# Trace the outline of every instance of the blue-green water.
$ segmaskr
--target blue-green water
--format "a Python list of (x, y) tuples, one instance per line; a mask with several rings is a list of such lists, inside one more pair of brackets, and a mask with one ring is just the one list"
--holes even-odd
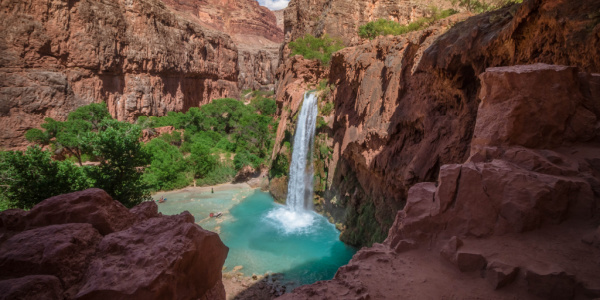
[[(198, 192), (191, 190), (164, 194), (168, 201), (159, 205), (159, 210), (164, 214), (175, 214), (188, 209), (195, 217), (197, 223), (206, 229), (219, 232), (221, 239), (230, 249), (225, 265), (227, 272), (237, 266), (244, 266), (240, 271), (246, 275), (270, 273), (284, 273), (284, 280), (292, 285), (313, 283), (319, 280), (331, 279), (339, 267), (347, 263), (356, 251), (338, 240), (339, 232), (323, 217), (311, 211), (299, 220), (287, 222), (288, 215), (283, 206), (275, 203), (268, 193), (246, 188), (229, 188), (225, 189), (216, 189), (213, 195), (210, 191)], [(207, 218), (210, 212), (223, 211), (223, 217), (219, 219)], [(300, 226), (289, 226), (288, 223), (293, 223)], [(159, 194), (154, 198), (160, 198)]]

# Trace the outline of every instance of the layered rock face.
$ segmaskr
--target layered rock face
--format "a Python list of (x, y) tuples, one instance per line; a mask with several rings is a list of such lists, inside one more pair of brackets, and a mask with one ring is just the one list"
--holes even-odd
[(215, 98), (238, 94), (237, 47), (228, 36), (205, 28), (170, 11), (161, 1), (155, 0), (109, 2), (90, 0), (69, 3), (62, 1), (47, 2), (33, 0), (29, 1), (3, 1), (1, 11), (0, 36), (0, 127), (5, 128), (0, 135), (0, 144), (7, 149), (26, 145), (23, 135), (27, 129), (38, 126), (46, 116), (63, 120), (69, 112), (80, 106), (94, 102), (105, 101), (112, 115), (120, 120), (131, 120), (140, 115), (163, 115), (168, 111), (180, 111), (207, 103)]
[(239, 81), (238, 86), (241, 90), (248, 89), (259, 89), (268, 90), (273, 89), (275, 71), (277, 67), (279, 55), (279, 47), (284, 38), (283, 29), (274, 13), (267, 8), (260, 6), (256, 0), (214, 0), (192, 1), (178, 1), (166, 0), (165, 3), (174, 10), (209, 28), (223, 32), (231, 36), (238, 48)]
[(426, 15), (430, 6), (435, 6), (441, 9), (451, 8), (451, 1), (440, 0), (394, 1), (377, 0), (373, 1), (329, 0), (291, 0), (285, 11), (284, 29), (286, 36), (286, 40), (290, 41), (303, 36), (308, 33), (318, 37), (324, 34), (341, 38), (346, 45), (354, 45), (359, 43), (358, 30), (359, 26), (382, 18), (406, 24)]
[(225, 293), (221, 278), (221, 270), (229, 249), (221, 241), (217, 234), (204, 230), (194, 223), (194, 217), (187, 212), (174, 216), (161, 216), (154, 202), (145, 202), (129, 210), (98, 188), (49, 198), (34, 207), (31, 211), (9, 210), (0, 213), (0, 298), (7, 299), (225, 299)]
[(597, 270), (600, 254), (598, 237), (600, 210), (600, 109), (600, 74), (579, 73), (577, 68), (540, 64), (520, 66), (491, 68), (481, 75), (480, 103), (474, 128), (470, 157), (462, 164), (442, 165), (436, 182), (419, 183), (409, 189), (406, 207), (399, 211), (384, 243), (360, 250), (348, 265), (340, 268), (333, 280), (302, 287), (281, 299), (333, 298), (345, 295), (374, 299), (423, 298), (457, 298), (476, 297), (500, 299), (589, 299), (600, 297), (600, 275)]
[[(325, 205), (346, 209), (345, 220), (348, 227), (341, 239), (353, 244), (362, 245), (381, 240), (394, 221), (396, 212), (404, 207), (409, 188), (419, 182), (436, 181), (442, 165), (463, 162), (469, 157), (479, 102), (478, 94), (481, 88), (479, 76), (488, 67), (536, 63), (545, 63), (577, 66), (582, 71), (591, 73), (600, 71), (600, 58), (597, 53), (600, 43), (600, 28), (597, 17), (588, 12), (600, 10), (598, 1), (581, 1), (576, 4), (570, 2), (531, 0), (522, 4), (469, 18), (463, 13), (443, 20), (424, 30), (394, 37), (381, 37), (358, 46), (344, 49), (334, 54), (326, 77), (335, 88), (326, 101), (332, 101), (335, 105), (330, 135), (333, 152), (328, 179), (329, 187), (325, 194)], [(283, 107), (301, 99), (284, 92), (288, 87), (278, 86), (277, 98)], [(308, 73), (298, 73), (290, 80), (305, 86), (316, 83)], [(557, 135), (544, 129), (546, 125), (538, 124), (541, 134)], [(588, 114), (576, 119), (591, 120)], [(287, 69), (280, 74), (294, 74)], [(552, 115), (538, 117), (552, 119)], [(519, 131), (516, 127), (508, 130)], [(365, 230), (365, 224), (371, 229)]]
[(173, 8), (181, 13), (190, 15), (196, 18), (198, 22), (210, 28), (224, 32), (230, 35), (251, 36), (263, 37), (271, 41), (279, 43), (283, 41), (283, 32), (277, 25), (276, 15), (267, 8), (259, 5), (257, 1), (249, 0), (203, 0), (197, 1), (183, 0), (165, 0), (164, 3)]

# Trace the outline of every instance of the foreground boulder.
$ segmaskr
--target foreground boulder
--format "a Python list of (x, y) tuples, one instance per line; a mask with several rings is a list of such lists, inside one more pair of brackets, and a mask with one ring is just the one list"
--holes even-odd
[(0, 231), (2, 238), (0, 244), (0, 299), (224, 299), (225, 295), (221, 279), (221, 270), (228, 251), (217, 234), (204, 230), (194, 223), (194, 217), (187, 212), (174, 216), (161, 216), (154, 202), (145, 202), (129, 210), (98, 188), (54, 197), (45, 200), (28, 212), (13, 210), (0, 213)]

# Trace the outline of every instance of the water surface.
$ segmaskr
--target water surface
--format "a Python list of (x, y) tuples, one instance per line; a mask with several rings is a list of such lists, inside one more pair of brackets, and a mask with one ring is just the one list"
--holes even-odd
[[(243, 185), (220, 189), (215, 189), (213, 194), (208, 191), (199, 192), (193, 189), (164, 194), (168, 201), (159, 205), (159, 211), (165, 214), (177, 214), (187, 209), (193, 214), (197, 223), (205, 229), (218, 232), (222, 240), (230, 249), (225, 265), (227, 272), (237, 266), (244, 266), (240, 271), (246, 275), (270, 273), (283, 273), (285, 281), (290, 285), (309, 284), (321, 280), (332, 279), (338, 268), (349, 261), (355, 250), (339, 241), (339, 231), (323, 217), (313, 212), (309, 212), (304, 217), (310, 219), (311, 224), (290, 229), (285, 219), (284, 206), (275, 203), (268, 193), (250, 189)], [(222, 219), (208, 218), (210, 212), (224, 212)], [(298, 219), (289, 221), (297, 225)], [(159, 199), (161, 194), (154, 197)]]

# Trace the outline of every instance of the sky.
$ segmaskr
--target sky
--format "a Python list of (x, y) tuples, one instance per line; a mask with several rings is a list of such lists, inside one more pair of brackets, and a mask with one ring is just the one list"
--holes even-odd
[(260, 5), (265, 6), (270, 9), (273, 10), (279, 10), (287, 7), (289, 0), (256, 0), (258, 1)]

